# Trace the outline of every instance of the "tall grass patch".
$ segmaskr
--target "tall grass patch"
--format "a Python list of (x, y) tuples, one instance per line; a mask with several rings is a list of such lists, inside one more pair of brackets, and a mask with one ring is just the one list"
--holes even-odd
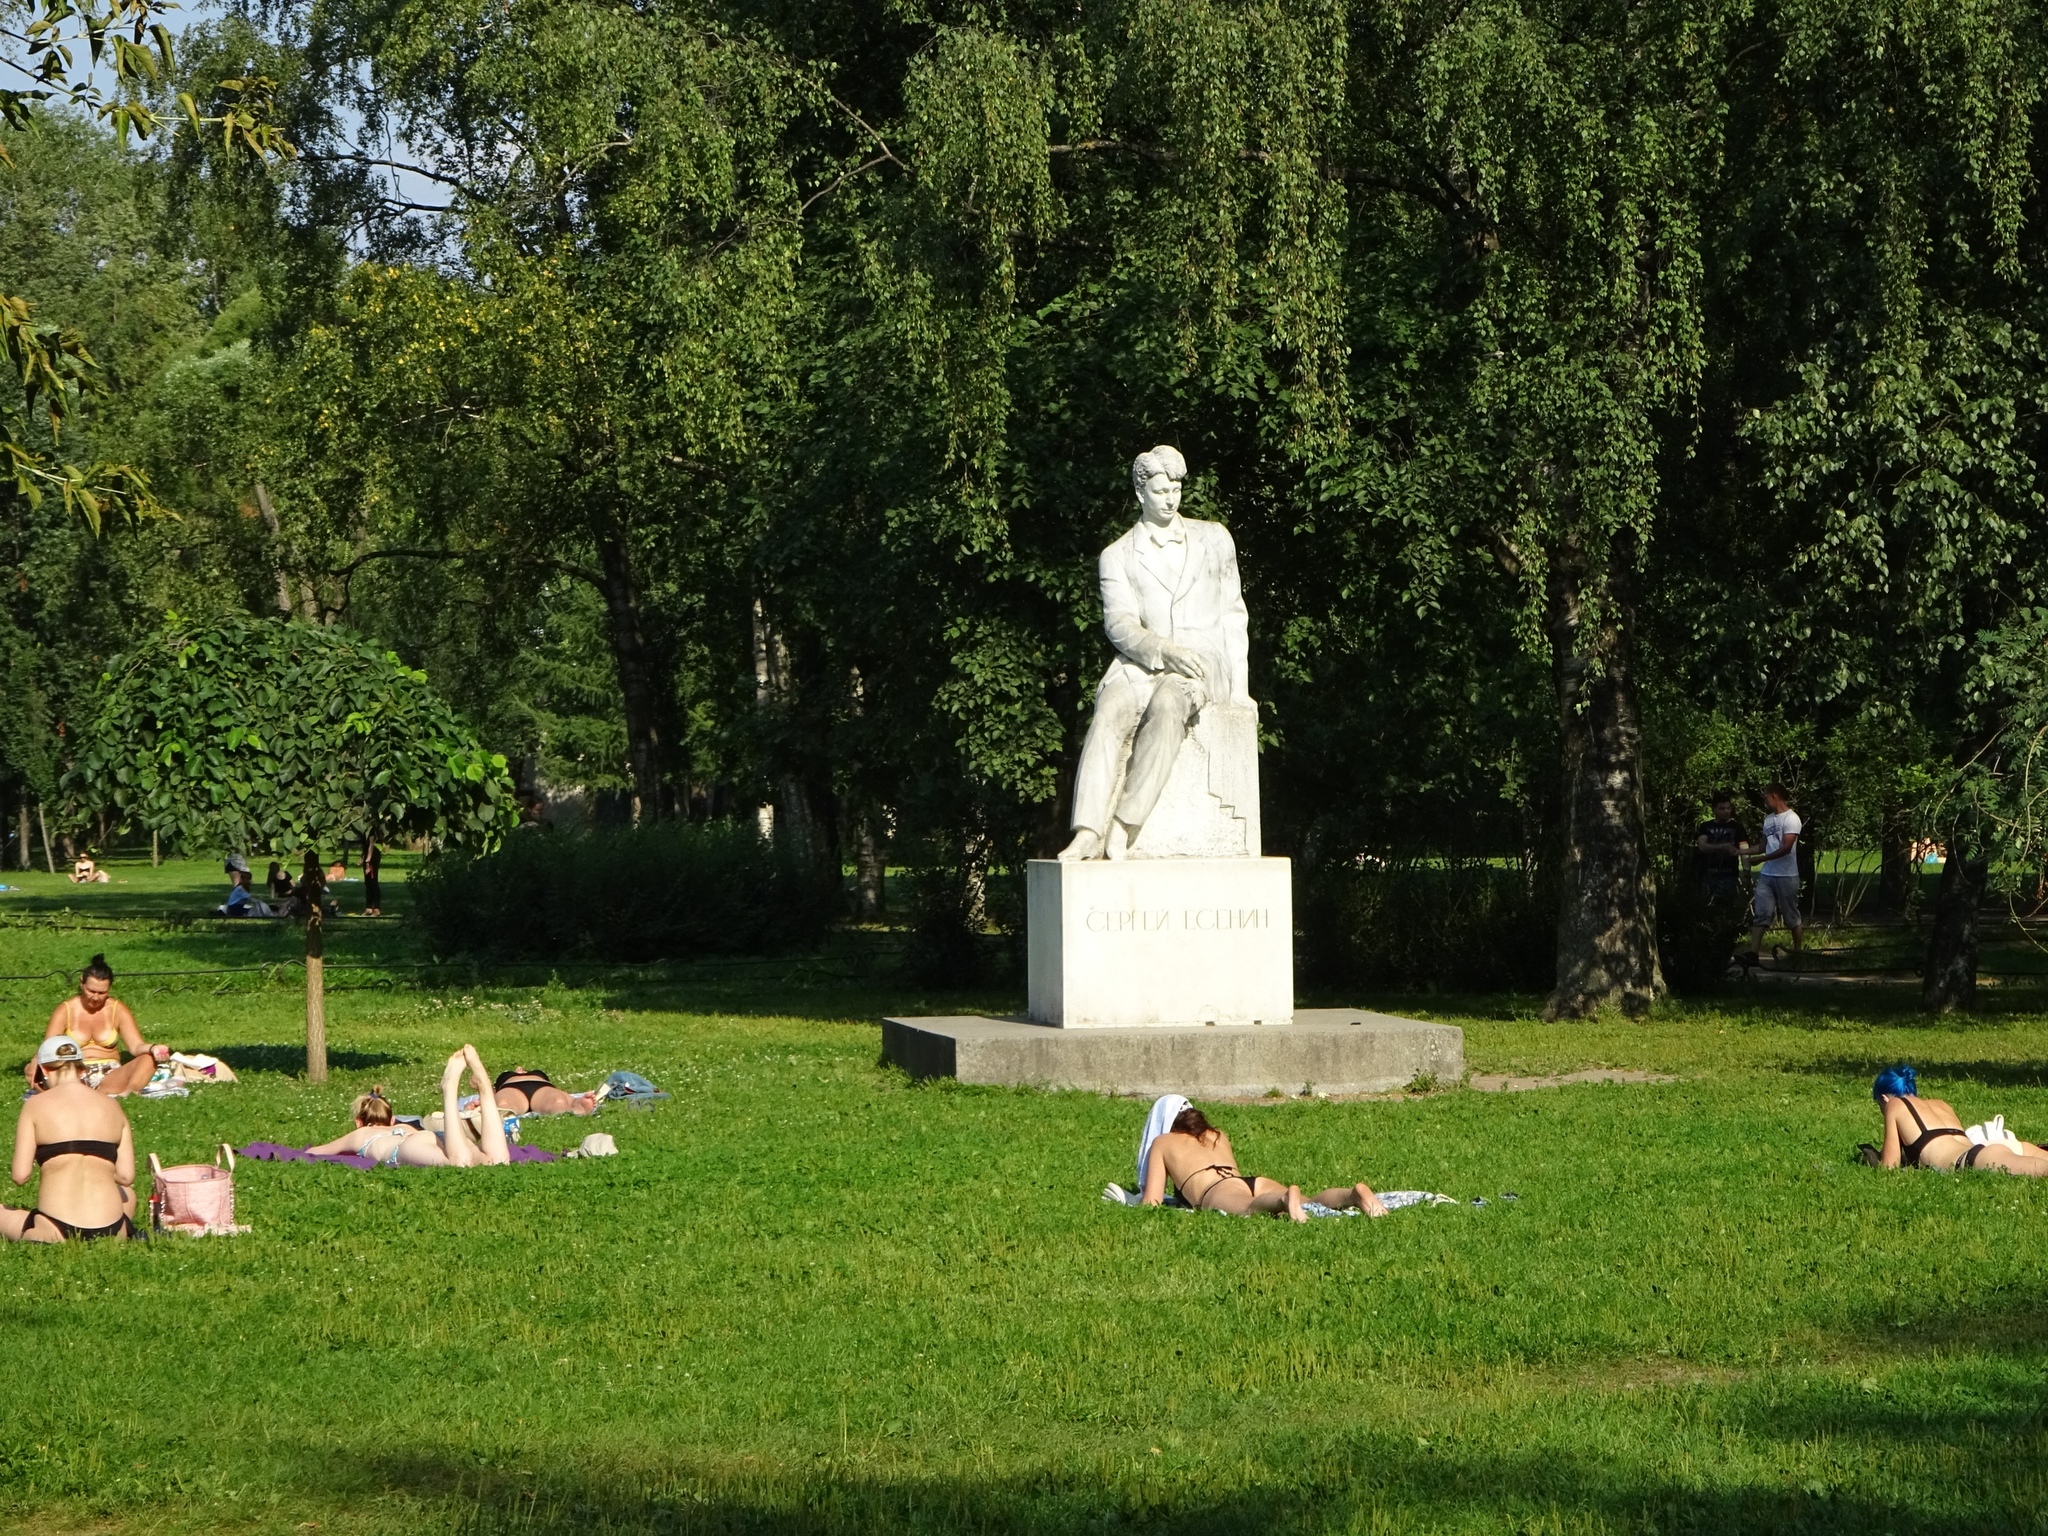
[(409, 882), (415, 913), (436, 949), (445, 953), (634, 961), (707, 955), (765, 953), (818, 943), (837, 911), (838, 893), (814, 868), (742, 824), (672, 822), (576, 833), (526, 828), (483, 857), (442, 854), (428, 860)]

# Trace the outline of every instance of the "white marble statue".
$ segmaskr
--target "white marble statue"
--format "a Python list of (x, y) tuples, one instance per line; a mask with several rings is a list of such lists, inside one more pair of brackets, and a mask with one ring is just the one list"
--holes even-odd
[(1133, 857), (1258, 857), (1257, 708), (1247, 691), (1248, 625), (1233, 541), (1224, 526), (1179, 514), (1186, 463), (1176, 448), (1161, 445), (1135, 459), (1131, 476), (1143, 516), (1100, 555), (1099, 574), (1106, 634), (1118, 653), (1101, 680), (1075, 783), (1072, 840), (1059, 857), (1064, 860)]

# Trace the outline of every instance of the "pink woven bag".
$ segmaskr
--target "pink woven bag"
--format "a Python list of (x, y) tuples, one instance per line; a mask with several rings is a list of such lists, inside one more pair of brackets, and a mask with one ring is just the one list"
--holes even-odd
[(215, 1164), (191, 1164), (163, 1167), (154, 1153), (150, 1155), (155, 1223), (159, 1230), (176, 1229), (226, 1230), (234, 1227), (233, 1149), (224, 1143), (219, 1150), (225, 1157), (226, 1165), (222, 1167), (218, 1154)]

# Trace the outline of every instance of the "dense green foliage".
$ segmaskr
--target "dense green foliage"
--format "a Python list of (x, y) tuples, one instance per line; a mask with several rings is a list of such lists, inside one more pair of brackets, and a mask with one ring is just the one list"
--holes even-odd
[(72, 776), (86, 794), (127, 820), (182, 847), (287, 855), (339, 852), (349, 841), (419, 839), (489, 849), (516, 822), (517, 810), (504, 758), (483, 748), (427, 685), (426, 675), (344, 631), (242, 616), (199, 625), (174, 615), (145, 646), (110, 663), (98, 713), (83, 731)]
[(770, 952), (814, 945), (836, 913), (837, 890), (747, 825), (666, 823), (577, 834), (526, 829), (483, 854), (441, 853), (409, 881), (413, 910), (430, 941), (441, 953), (490, 955), (521, 960), (596, 959), (627, 961)]
[[(100, 457), (138, 465), (182, 521), (86, 537), (45, 517), (9, 535), (7, 792), (46, 802), (103, 661), (176, 611), (277, 611), (359, 632), (428, 670), (529, 789), (580, 789), (636, 819), (773, 816), (776, 839), (823, 873), (910, 865), (979, 921), (989, 878), (1062, 841), (1073, 765), (1103, 659), (1091, 560), (1132, 515), (1124, 472), (1134, 451), (1172, 439), (1194, 465), (1187, 510), (1230, 523), (1248, 588), (1269, 849), (1330, 870), (1370, 861), (1509, 859), (1556, 902), (1555, 1009), (1644, 1004), (1661, 989), (1656, 900), (1712, 787), (1789, 778), (1817, 843), (1886, 851), (1878, 898), (1897, 906), (1912, 837), (1951, 840), (2025, 887), (2033, 853), (2010, 803), (1985, 798), (2025, 753), (1983, 751), (2027, 713), (2028, 596), (2048, 572), (2038, 471), (2048, 378), (2036, 141), (2047, 28), (2038, 0), (1931, 9), (1894, 0), (1485, 0), (1103, 0), (1078, 6), (566, 0), (299, 0), (191, 28), (177, 82), (219, 119), (258, 73), (294, 159), (222, 158), (210, 133), (139, 154), (47, 116), (30, 134), (1, 277), (55, 315), (79, 291), (86, 245), (148, 256), (92, 266), (92, 283), (143, 297), (107, 332), (112, 392), (86, 423)], [(130, 187), (81, 221), (77, 188)]]
[[(1490, 1203), (1309, 1226), (1113, 1208), (1096, 1199), (1105, 1181), (1130, 1178), (1141, 1101), (912, 1085), (877, 1067), (876, 1012), (1002, 1005), (798, 978), (779, 960), (748, 980), (727, 964), (514, 988), (459, 969), (408, 981), (401, 924), (335, 924), (333, 1007), (351, 1045), (322, 1089), (297, 1077), (295, 977), (139, 974), (289, 959), (294, 937), (259, 925), (176, 931), (139, 922), (144, 896), (185, 911), (205, 897), (210, 869), (120, 861), (117, 885), (79, 892), (39, 874), (30, 899), (118, 933), (39, 928), (1, 899), (0, 974), (43, 973), (105, 947), (149, 1036), (226, 1055), (243, 1081), (132, 1108), (139, 1146), (172, 1162), (204, 1157), (213, 1142), (334, 1136), (355, 1093), (381, 1081), (406, 1111), (425, 1107), (446, 1051), (472, 1039), (491, 1068), (537, 1064), (579, 1089), (624, 1066), (676, 1095), (654, 1111), (525, 1124), (530, 1141), (559, 1149), (596, 1127), (617, 1137), (618, 1159), (444, 1174), (242, 1164), (237, 1211), (256, 1230), (237, 1240), (4, 1253), (13, 1305), (0, 1362), (20, 1382), (0, 1463), (0, 1520), (29, 1530), (323, 1532), (1282, 1532), (2031, 1532), (2044, 1503), (2041, 1187), (2028, 1180), (1869, 1171), (1849, 1155), (1875, 1128), (1869, 1073), (1903, 1057), (1969, 1118), (2001, 1110), (2024, 1133), (2048, 1121), (2037, 1012), (2003, 1012), (1961, 1028), (1922, 1024), (1871, 992), (1555, 1029), (1512, 1007), (1459, 1009), (1474, 1070), (1557, 1073), (1598, 1065), (1680, 1074), (1679, 1081), (1353, 1103), (1210, 1105), (1252, 1167), (1297, 1178), (1359, 1176)], [(110, 1297), (149, 1315), (149, 1340), (114, 1367), (63, 1365)], [(0, 983), (21, 1044), (68, 982)]]

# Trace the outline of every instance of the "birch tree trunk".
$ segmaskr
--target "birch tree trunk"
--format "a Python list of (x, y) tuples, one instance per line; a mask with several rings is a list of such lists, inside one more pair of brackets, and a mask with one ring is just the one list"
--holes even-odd
[(1941, 1014), (1973, 1008), (1978, 965), (1979, 907), (1988, 881), (1988, 860), (1974, 855), (1965, 836), (1959, 832), (1951, 841), (1938, 888), (1933, 926), (1923, 972), (1923, 1005), (1928, 1012)]
[(1664, 991), (1657, 948), (1654, 875), (1648, 852), (1641, 778), (1641, 725), (1632, 651), (1632, 612), (1613, 582), (1588, 592), (1584, 573), (1567, 554), (1553, 564), (1548, 603), (1561, 731), (1564, 827), (1556, 986), (1545, 1011), (1548, 1018), (1584, 1017), (1612, 1005), (1634, 1015), (1643, 1011)]
[(646, 633), (637, 584), (624, 531), (614, 526), (599, 535), (597, 546), (613, 654), (621, 690), (627, 738), (629, 770), (632, 779), (631, 814), (634, 825), (661, 817), (666, 745), (662, 733), (658, 669)]

